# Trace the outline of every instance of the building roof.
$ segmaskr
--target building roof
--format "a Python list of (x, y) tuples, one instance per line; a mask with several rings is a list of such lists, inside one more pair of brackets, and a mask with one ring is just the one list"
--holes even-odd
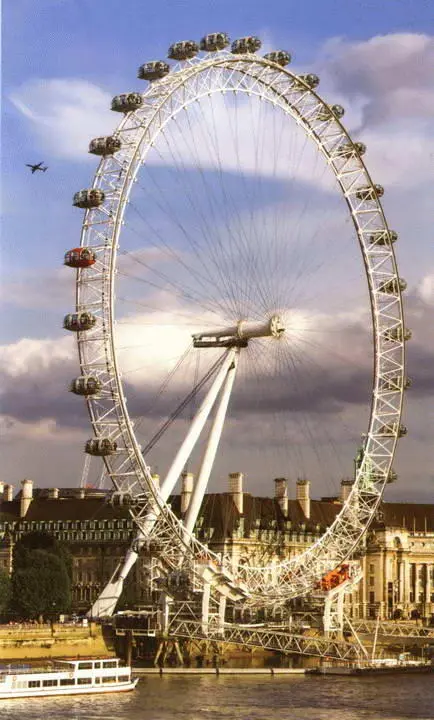
[[(243, 493), (243, 513), (241, 517), (231, 493), (224, 493), (209, 493), (205, 495), (199, 516), (199, 524), (202, 529), (211, 529), (213, 540), (229, 538), (240, 526), (240, 519), (243, 518), (243, 534), (247, 536), (255, 529), (275, 528), (281, 530), (287, 528), (289, 521), (291, 530), (322, 531), (332, 523), (343, 506), (333, 501), (321, 500), (310, 500), (310, 519), (306, 518), (298, 501), (293, 499), (288, 499), (288, 517), (284, 516), (276, 498), (254, 496), (249, 493)], [(71, 489), (57, 498), (50, 498), (44, 493), (35, 492), (25, 517), (25, 521), (107, 520), (130, 517), (127, 508), (115, 506), (109, 502), (110, 493), (96, 493), (92, 490), (87, 491), (84, 498), (79, 498)], [(411, 531), (420, 532), (434, 532), (434, 504), (390, 503), (383, 502), (373, 528), (396, 527), (404, 527)], [(0, 522), (20, 521), (20, 501), (17, 495), (11, 502), (0, 501)], [(180, 517), (181, 495), (172, 495), (169, 500), (175, 514)]]
[(380, 510), (382, 519), (376, 520), (374, 527), (394, 527), (405, 528), (414, 532), (434, 532), (434, 504), (429, 504), (382, 502)]

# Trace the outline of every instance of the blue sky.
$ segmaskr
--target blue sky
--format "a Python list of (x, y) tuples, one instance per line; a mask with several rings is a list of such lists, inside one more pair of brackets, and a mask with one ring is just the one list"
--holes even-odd
[[(69, 354), (62, 344), (61, 318), (73, 293), (72, 278), (60, 268), (64, 251), (78, 243), (82, 216), (70, 206), (74, 191), (89, 184), (95, 164), (79, 147), (83, 137), (107, 133), (117, 122), (108, 109), (110, 97), (119, 92), (145, 88), (136, 78), (137, 67), (147, 60), (165, 58), (168, 46), (177, 39), (198, 39), (208, 32), (227, 31), (232, 38), (257, 33), (267, 46), (289, 49), (297, 66), (324, 75), (324, 92), (345, 100), (350, 128), (368, 142), (368, 165), (386, 188), (385, 206), (391, 226), (397, 228), (402, 239), (397, 251), (402, 274), (409, 280), (409, 313), (417, 330), (413, 352), (415, 372), (421, 380), (409, 402), (408, 414), (416, 433), (399, 456), (402, 475), (409, 478), (423, 500), (433, 494), (432, 454), (427, 450), (434, 428), (430, 407), (434, 390), (429, 369), (434, 350), (428, 319), (434, 304), (434, 264), (428, 186), (434, 165), (432, 69), (434, 22), (431, 0), (330, 0), (326, 2), (242, 2), (191, 0), (187, 2), (122, 0), (15, 0), (3, 4), (3, 231), (2, 272), (4, 285), (2, 335), (6, 383), (27, 371), (31, 362), (40, 369), (32, 384), (36, 400), (50, 374), (54, 355), (61, 364)], [(71, 457), (71, 471), (57, 484), (71, 484), (81, 471), (80, 436), (58, 417), (54, 396), (52, 417), (44, 410), (39, 426), (23, 397), (16, 399), (17, 413), (5, 419), (7, 431), (6, 471), (14, 482), (35, 471), (38, 484), (53, 484), (62, 457)], [(31, 176), (23, 165), (42, 160), (49, 165), (48, 173)], [(408, 486), (392, 490), (397, 497), (412, 496)], [(59, 340), (56, 353), (42, 343)], [(52, 464), (40, 444), (52, 448)], [(24, 439), (29, 453), (19, 451)], [(407, 69), (412, 75), (411, 84), (405, 80)], [(30, 339), (34, 345), (16, 345)]]

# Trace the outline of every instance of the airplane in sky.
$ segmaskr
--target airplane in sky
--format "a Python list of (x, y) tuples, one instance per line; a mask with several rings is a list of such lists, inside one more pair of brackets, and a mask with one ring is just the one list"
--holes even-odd
[(48, 166), (43, 167), (43, 161), (42, 161), (37, 164), (26, 164), (27, 167), (31, 168), (32, 175), (33, 174), (38, 170), (44, 172), (48, 169)]

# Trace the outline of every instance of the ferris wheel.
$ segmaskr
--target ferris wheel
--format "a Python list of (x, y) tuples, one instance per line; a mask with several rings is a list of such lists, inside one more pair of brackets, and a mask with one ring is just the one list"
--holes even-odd
[[(291, 56), (283, 50), (257, 55), (262, 43), (255, 36), (230, 41), (225, 33), (213, 33), (196, 42), (186, 40), (170, 46), (168, 56), (174, 65), (158, 60), (141, 65), (137, 76), (149, 84), (144, 92), (131, 92), (113, 97), (112, 110), (124, 116), (113, 135), (92, 140), (88, 151), (101, 158), (92, 186), (74, 194), (73, 206), (85, 210), (80, 247), (67, 251), (64, 264), (77, 269), (76, 310), (64, 318), (64, 327), (77, 336), (81, 374), (70, 383), (72, 392), (85, 397), (95, 437), (86, 442), (86, 454), (102, 457), (115, 488), (114, 498), (128, 506), (138, 528), (137, 541), (111, 590), (116, 596), (143, 543), (156, 548), (161, 562), (168, 570), (183, 567), (200, 581), (205, 575), (229, 597), (259, 604), (305, 595), (324, 574), (345, 560), (354, 550), (374, 516), (386, 484), (393, 479), (392, 463), (397, 441), (407, 431), (401, 423), (403, 395), (409, 382), (405, 374), (405, 343), (411, 335), (404, 325), (401, 293), (406, 283), (399, 277), (393, 247), (398, 235), (388, 227), (380, 200), (385, 190), (372, 180), (362, 158), (366, 146), (352, 140), (342, 123), (343, 107), (326, 103), (317, 93), (318, 76), (288, 71)], [(250, 432), (239, 418), (257, 417), (259, 457), (282, 446), (300, 470), (315, 451), (320, 470), (326, 465), (323, 446), (315, 447), (315, 428), (303, 421), (302, 404), (318, 403), (318, 353), (312, 339), (319, 330), (335, 352), (344, 317), (355, 329), (355, 345), (363, 334), (373, 371), (366, 387), (367, 413), (364, 438), (351, 491), (333, 523), (308, 550), (289, 560), (254, 567), (246, 564), (235, 568), (196, 537), (193, 530), (214, 468), (226, 454), (235, 462), (237, 437)], [(171, 509), (170, 498), (181, 475), (193, 463), (199, 468), (188, 508), (182, 519)], [(352, 274), (363, 277), (364, 306), (351, 307)], [(157, 465), (166, 467), (161, 485), (149, 461), (157, 441), (162, 448)], [(276, 411), (278, 431), (269, 427), (270, 411)], [(328, 375), (319, 373), (329, 403)], [(304, 425), (307, 429), (303, 442), (298, 438)], [(284, 415), (299, 411), (286, 422)], [(346, 372), (346, 361), (337, 370)]]

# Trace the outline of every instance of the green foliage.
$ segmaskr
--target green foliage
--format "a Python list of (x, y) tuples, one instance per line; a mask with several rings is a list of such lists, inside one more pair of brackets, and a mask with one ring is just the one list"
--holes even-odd
[(32, 564), (32, 552), (35, 550), (43, 550), (58, 556), (65, 566), (70, 579), (72, 579), (72, 557), (67, 547), (61, 543), (53, 536), (47, 533), (36, 531), (32, 531), (22, 536), (15, 545), (13, 551), (13, 565), (14, 571), (28, 567)]
[(13, 552), (13, 561), (11, 610), (14, 615), (24, 619), (37, 618), (42, 615), (47, 617), (70, 611), (71, 595), (70, 589), (72, 572), (72, 558), (67, 548), (52, 536), (46, 533), (34, 531), (26, 534), (15, 544)]
[(11, 581), (9, 576), (7, 572), (0, 568), (0, 614), (5, 613), (8, 609), (11, 596)]
[(60, 557), (49, 551), (40, 549), (30, 550), (26, 548), (24, 555), (26, 563), (14, 568), (12, 576), (12, 609), (15, 615), (24, 619), (37, 618), (41, 615), (47, 617), (70, 611), (71, 602), (70, 579), (65, 564)]

